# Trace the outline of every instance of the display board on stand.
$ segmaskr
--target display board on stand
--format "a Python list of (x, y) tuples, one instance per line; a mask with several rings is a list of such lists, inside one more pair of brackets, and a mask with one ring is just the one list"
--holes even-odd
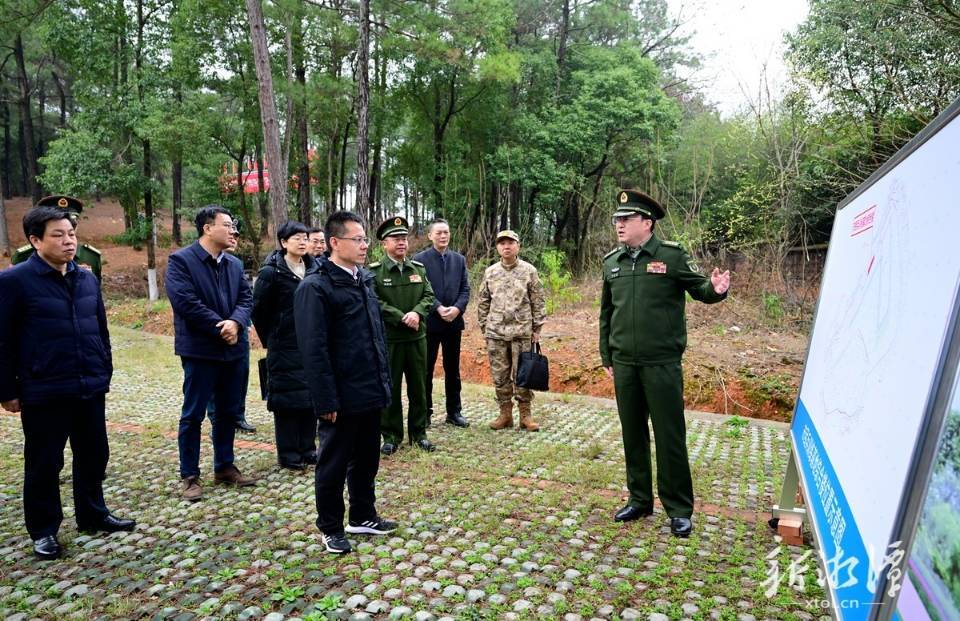
[[(826, 586), (835, 616), (844, 620), (889, 618), (893, 608), (886, 591), (896, 592), (896, 572), (887, 572), (902, 562), (906, 537), (912, 538), (910, 506), (918, 506), (916, 483), (926, 480), (937, 399), (950, 348), (957, 312), (957, 284), (960, 277), (960, 123), (960, 102), (956, 102), (841, 204), (835, 219), (801, 386), (791, 430), (793, 452), (780, 504), (773, 509), (775, 519), (802, 517), (811, 527), (828, 582)], [(799, 482), (806, 502), (802, 511), (792, 502)]]

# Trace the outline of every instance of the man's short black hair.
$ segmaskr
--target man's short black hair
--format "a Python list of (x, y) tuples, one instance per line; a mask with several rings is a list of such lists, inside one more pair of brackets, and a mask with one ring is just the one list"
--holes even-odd
[(69, 220), (75, 229), (76, 223), (69, 213), (60, 208), (45, 206), (32, 208), (25, 214), (22, 221), (24, 233), (28, 240), (32, 236), (42, 239), (44, 235), (47, 222), (52, 221), (57, 221), (65, 219)]
[(326, 221), (324, 228), (324, 232), (326, 240), (336, 237), (342, 237), (346, 232), (346, 226), (348, 222), (355, 222), (364, 227), (364, 222), (362, 218), (355, 213), (348, 211), (337, 211), (330, 215)]
[(311, 235), (315, 233), (323, 233), (323, 229), (319, 227), (316, 226), (312, 226), (307, 228), (308, 235)]
[(203, 207), (198, 211), (195, 217), (195, 223), (198, 237), (202, 237), (204, 233), (204, 225), (215, 223), (217, 214), (223, 214), (232, 218), (232, 214), (225, 208), (219, 205), (211, 204)]
[(446, 224), (449, 228), (449, 223), (446, 219), (438, 217), (432, 220), (429, 224), (427, 230), (428, 234), (432, 232), (434, 225), (439, 224)]
[(286, 241), (292, 236), (298, 234), (309, 234), (308, 228), (303, 224), (297, 221), (290, 220), (282, 224), (281, 224), (277, 232), (277, 236), (278, 242)]

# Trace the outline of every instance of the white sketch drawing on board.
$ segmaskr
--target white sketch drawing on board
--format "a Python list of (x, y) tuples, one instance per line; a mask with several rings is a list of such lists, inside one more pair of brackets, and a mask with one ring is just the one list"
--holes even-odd
[(877, 369), (891, 353), (901, 318), (897, 306), (904, 293), (906, 252), (902, 245), (908, 237), (909, 211), (904, 203), (905, 194), (900, 180), (894, 180), (884, 203), (873, 206), (872, 228), (862, 231), (870, 240), (868, 258), (859, 268), (860, 272), (854, 287), (842, 300), (842, 311), (828, 340), (822, 359), (824, 363), (822, 391), (822, 402), (826, 425), (841, 433), (849, 432), (860, 423), (868, 391), (878, 387)]

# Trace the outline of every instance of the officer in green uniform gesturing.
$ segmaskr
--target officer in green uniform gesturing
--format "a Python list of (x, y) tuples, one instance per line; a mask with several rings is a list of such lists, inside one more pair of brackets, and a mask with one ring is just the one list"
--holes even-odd
[(721, 272), (716, 268), (708, 279), (689, 255), (677, 243), (660, 240), (654, 233), (655, 221), (666, 216), (663, 207), (647, 194), (633, 189), (618, 192), (618, 207), (613, 219), (620, 246), (604, 257), (599, 333), (599, 347), (603, 368), (613, 378), (624, 444), (629, 503), (615, 514), (615, 521), (630, 521), (653, 514), (652, 481), (648, 417), (652, 420), (656, 442), (658, 496), (671, 522), (673, 536), (686, 537), (692, 532), (693, 488), (686, 446), (681, 358), (686, 345), (685, 293), (706, 304), (724, 300), (730, 283), (729, 271)]
[(401, 398), (401, 378), (406, 377), (408, 404), (408, 436), (411, 443), (426, 451), (432, 451), (436, 448), (426, 437), (428, 414), (426, 394), (427, 354), (426, 341), (426, 319), (434, 304), (435, 295), (426, 275), (426, 268), (421, 262), (407, 259), (408, 222), (404, 217), (390, 217), (377, 228), (377, 236), (381, 241), (387, 256), (382, 261), (373, 263), (369, 266), (375, 277), (375, 290), (380, 302), (385, 326), (392, 386), (391, 405), (382, 413), (381, 430), (383, 437), (382, 453), (388, 456), (397, 450), (403, 438), (403, 418)]
[[(83, 209), (83, 202), (76, 198), (60, 195), (51, 195), (41, 199), (35, 206), (40, 207), (46, 206), (59, 208), (68, 211), (76, 229), (78, 222), (78, 217)], [(93, 272), (98, 281), (102, 281), (101, 266), (101, 252), (87, 243), (78, 244), (75, 259), (78, 265)], [(31, 244), (26, 244), (15, 251), (11, 258), (11, 264), (15, 265), (27, 260), (36, 251)]]

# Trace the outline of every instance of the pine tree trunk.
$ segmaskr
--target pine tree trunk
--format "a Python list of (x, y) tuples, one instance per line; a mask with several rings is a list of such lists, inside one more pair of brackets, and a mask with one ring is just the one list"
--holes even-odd
[(5, 101), (0, 101), (0, 122), (3, 128), (3, 146), (2, 159), (0, 159), (0, 185), (2, 185), (2, 194), (3, 198), (11, 198), (11, 167), (10, 154), (12, 147), (9, 107)]
[(339, 175), (340, 179), (339, 194), (339, 201), (340, 209), (344, 209), (346, 205), (345, 201), (346, 185), (346, 157), (347, 145), (349, 137), (350, 124), (349, 121), (344, 131), (343, 138), (341, 145), (339, 167), (340, 165)]
[(359, 0), (359, 32), (357, 56), (357, 92), (356, 105), (357, 127), (357, 165), (356, 180), (357, 184), (356, 211), (360, 214), (369, 216), (370, 197), (368, 132), (369, 132), (369, 47), (370, 30), (369, 11), (369, 0)]
[(266, 159), (272, 176), (270, 194), (271, 210), (274, 230), (287, 220), (287, 195), (286, 171), (281, 168), (282, 164), (279, 124), (275, 100), (272, 74), (264, 20), (260, 0), (245, 0), (250, 28), (253, 53), (258, 84), (258, 93)]
[(182, 208), (182, 158), (178, 156), (171, 162), (172, 198), (172, 238), (177, 247), (182, 244), (181, 224), (180, 220)]
[(3, 179), (3, 175), (0, 175), (0, 256), (9, 257), (11, 254), (11, 250), (7, 225), (5, 200), (4, 196), (6, 192), (6, 186)]
[(30, 101), (30, 87), (26, 69), (21, 35), (18, 33), (15, 38), (14, 45), (14, 53), (19, 89), (18, 106), (23, 128), (23, 149), (25, 160), (25, 176), (26, 185), (33, 203), (39, 202), (41, 195), (41, 188), (37, 179), (37, 159)]

